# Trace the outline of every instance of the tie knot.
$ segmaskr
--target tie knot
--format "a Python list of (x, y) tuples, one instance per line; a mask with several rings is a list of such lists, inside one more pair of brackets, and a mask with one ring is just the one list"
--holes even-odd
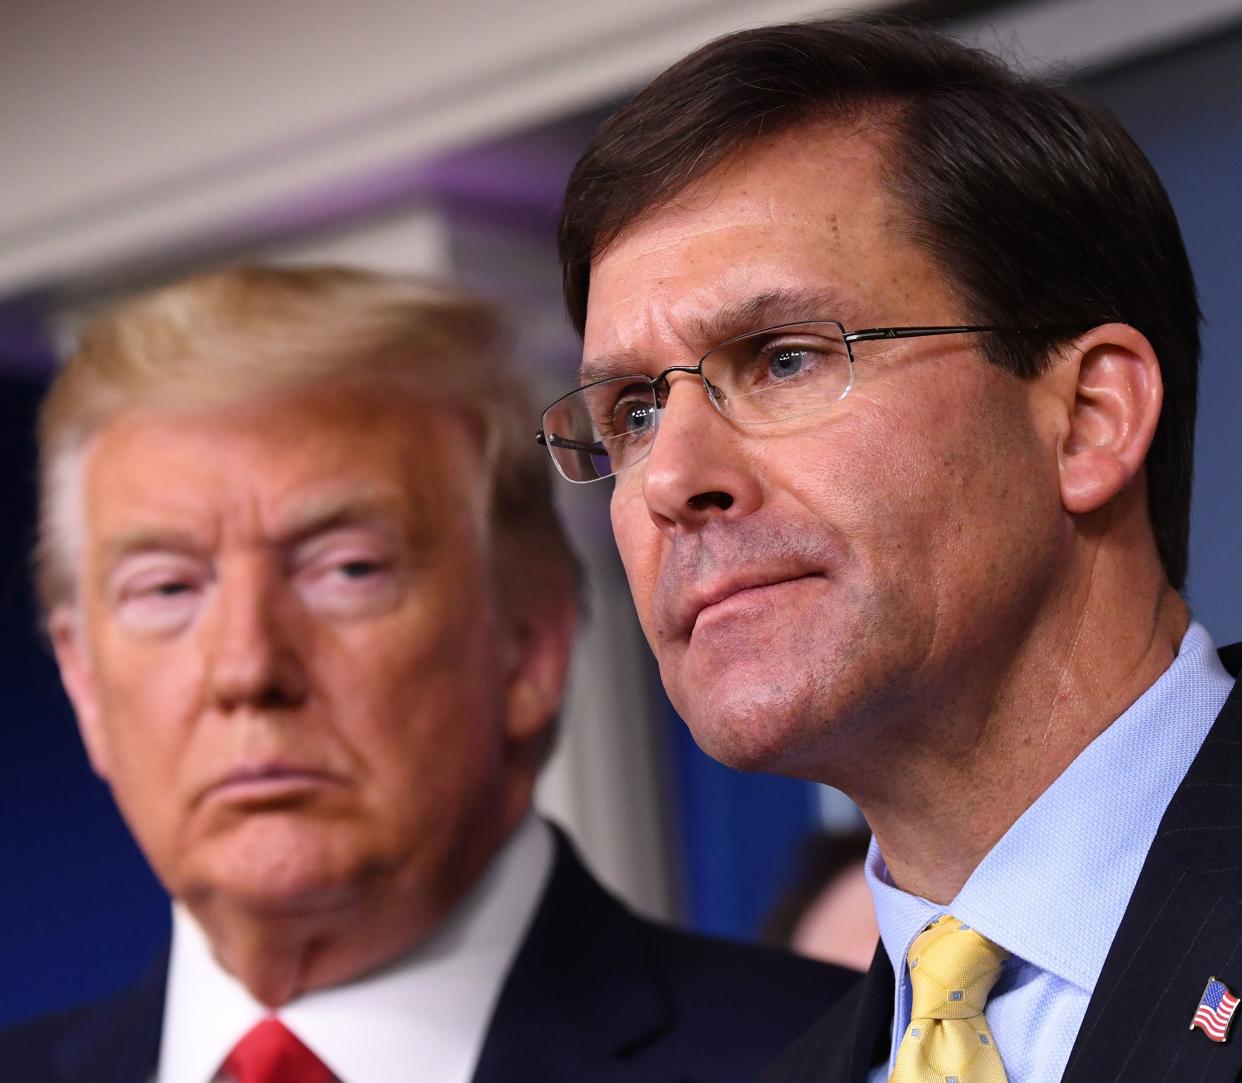
[(234, 1047), (224, 1062), (224, 1067), (235, 1083), (332, 1083), (332, 1073), (306, 1045), (276, 1018), (270, 1017), (253, 1026)]
[(982, 1014), (992, 988), (996, 982), (1008, 953), (952, 916), (945, 915), (927, 927), (914, 941), (908, 954), (912, 994), (912, 1018), (963, 1019)]

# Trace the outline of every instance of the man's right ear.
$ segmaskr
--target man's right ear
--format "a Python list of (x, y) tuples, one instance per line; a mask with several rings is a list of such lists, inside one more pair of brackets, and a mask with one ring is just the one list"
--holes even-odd
[(85, 638), (80, 612), (69, 606), (61, 606), (54, 609), (49, 616), (48, 629), (63, 685), (74, 709), (80, 734), (93, 769), (106, 782), (109, 778), (108, 742), (102, 726), (93, 664)]

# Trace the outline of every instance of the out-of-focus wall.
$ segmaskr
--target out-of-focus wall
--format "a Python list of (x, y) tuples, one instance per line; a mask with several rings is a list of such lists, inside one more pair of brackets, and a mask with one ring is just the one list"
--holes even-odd
[[(178, 246), (184, 249), (214, 246), (343, 208), (341, 200), (367, 201), (403, 188), (411, 162), (557, 116), (623, 92), (710, 36), (759, 21), (803, 16), (832, 7), (809, 0), (628, 0), (623, 4), (585, 4), (569, 0), (460, 0), (450, 4), (399, 0), (302, 0), (219, 0), (206, 4), (170, 4), (152, 0), (112, 0), (103, 4), (33, 3), (6, 5), (0, 37), (0, 146), (7, 148), (0, 178), (0, 295), (98, 272)], [(853, 10), (891, 6), (893, 0), (854, 0)]]
[(1199, 287), (1201, 308), (1205, 316), (1191, 533), (1191, 560), (1187, 594), (1194, 612), (1221, 645), (1242, 639), (1242, 491), (1237, 466), (1242, 435), (1242, 75), (1242, 30), (1241, 26), (1199, 44), (1084, 80), (1080, 89), (1115, 113), (1152, 160), (1165, 183), (1178, 216)]

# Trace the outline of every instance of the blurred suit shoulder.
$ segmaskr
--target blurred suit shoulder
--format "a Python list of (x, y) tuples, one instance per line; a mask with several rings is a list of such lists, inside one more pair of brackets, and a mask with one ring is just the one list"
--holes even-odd
[(558, 833), (556, 862), (545, 897), (502, 991), (473, 1083), (538, 1080), (542, 1083), (585, 1083), (596, 1080), (683, 1083), (747, 1083), (828, 1008), (858, 983), (859, 974), (766, 948), (688, 933), (638, 916), (611, 895), (584, 869), (567, 840)]
[(0, 1032), (0, 1062), (4, 1067), (1, 1076), (16, 1083), (147, 1083), (157, 1061), (163, 1010), (167, 955), (163, 953), (137, 982), (112, 998), (23, 1023)]

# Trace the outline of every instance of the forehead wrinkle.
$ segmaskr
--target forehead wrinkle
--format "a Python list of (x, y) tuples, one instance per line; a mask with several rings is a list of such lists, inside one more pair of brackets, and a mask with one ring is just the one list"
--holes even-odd
[[(708, 313), (691, 313), (681, 319), (678, 337), (692, 347), (696, 359), (722, 343), (741, 335), (786, 323), (838, 320), (848, 329), (856, 324), (857, 306), (837, 291), (826, 287), (775, 287), (747, 297), (724, 302)], [(666, 367), (662, 361), (630, 348), (608, 352), (581, 363), (578, 382), (585, 384), (615, 376)]]
[(853, 317), (854, 306), (846, 302), (839, 292), (827, 287), (776, 287), (736, 301), (726, 302), (709, 314), (688, 316), (685, 321), (687, 336), (704, 345), (704, 352), (734, 337), (785, 323), (838, 320), (848, 327)]

